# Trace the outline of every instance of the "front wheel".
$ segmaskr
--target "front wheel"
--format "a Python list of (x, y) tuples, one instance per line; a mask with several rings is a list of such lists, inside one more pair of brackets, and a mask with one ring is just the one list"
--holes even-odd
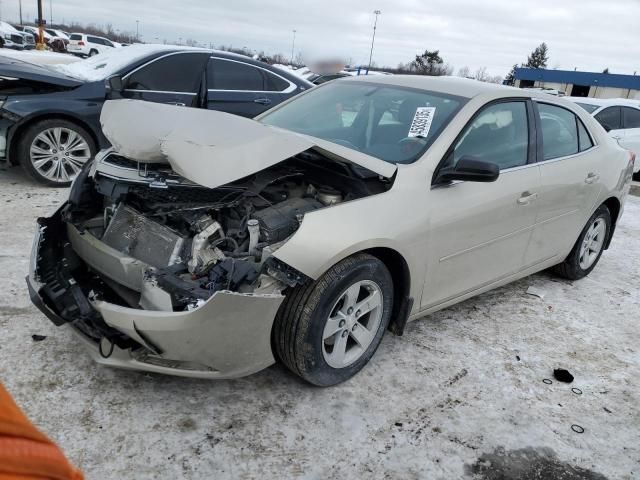
[(62, 119), (48, 119), (33, 123), (23, 134), (18, 147), (19, 160), (24, 170), (37, 181), (48, 186), (67, 187), (77, 175), (85, 163), (96, 154), (96, 148), (95, 143), (87, 130), (72, 122)]
[(604, 247), (611, 231), (611, 216), (609, 210), (605, 205), (601, 205), (590, 218), (584, 228), (570, 253), (563, 263), (557, 265), (554, 269), (556, 273), (565, 278), (572, 280), (576, 280), (584, 277), (590, 273), (595, 267), (604, 251)]
[(89, 53), (89, 57), (92, 57), (98, 54), (99, 52), (97, 50), (93, 49), (91, 49)]
[(394, 294), (392, 278), (388, 270), (380, 260), (368, 254), (357, 254), (342, 261), (330, 268), (318, 281), (293, 289), (289, 292), (276, 317), (272, 336), (275, 353), (289, 369), (310, 383), (320, 386), (330, 386), (347, 380), (360, 371), (368, 362), (378, 347), (390, 320)]

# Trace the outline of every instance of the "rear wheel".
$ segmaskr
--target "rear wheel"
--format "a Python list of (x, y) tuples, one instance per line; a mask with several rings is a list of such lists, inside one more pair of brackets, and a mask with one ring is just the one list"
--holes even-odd
[(72, 122), (62, 119), (48, 119), (34, 123), (23, 134), (18, 147), (19, 160), (24, 170), (33, 178), (39, 182), (51, 186), (68, 186), (77, 175), (84, 164), (96, 154), (96, 147), (91, 135), (83, 128)]
[(289, 369), (310, 383), (320, 386), (330, 386), (344, 381), (352, 377), (364, 367), (376, 351), (389, 323), (393, 300), (393, 285), (391, 275), (383, 263), (371, 255), (357, 254), (342, 261), (331, 268), (316, 282), (293, 289), (287, 296), (276, 317), (273, 332), (273, 345), (276, 354)]
[(611, 216), (609, 210), (605, 205), (601, 205), (591, 217), (584, 228), (570, 253), (563, 263), (556, 266), (553, 270), (560, 275), (568, 279), (574, 280), (582, 278), (587, 275), (594, 269), (600, 258), (604, 250), (604, 246), (609, 236), (611, 228)]
[(89, 53), (89, 57), (91, 57), (97, 55), (99, 52), (97, 50), (93, 49), (91, 49)]

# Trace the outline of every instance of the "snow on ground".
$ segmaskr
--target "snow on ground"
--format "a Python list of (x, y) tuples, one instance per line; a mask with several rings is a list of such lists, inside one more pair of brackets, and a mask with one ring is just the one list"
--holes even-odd
[(2, 48), (4, 49), (0, 49), (0, 56), (3, 56), (13, 58), (27, 62), (41, 65), (64, 64), (76, 63), (82, 59), (71, 54), (59, 53), (50, 51), (28, 50), (21, 51)]
[[(637, 325), (640, 300), (640, 198), (630, 197), (612, 245), (589, 278), (571, 283), (543, 272), (409, 324), (403, 338), (387, 334), (372, 362), (355, 379), (333, 388), (319, 389), (306, 385), (278, 365), (247, 378), (230, 381), (205, 381), (114, 370), (94, 365), (74, 338), (63, 328), (57, 328), (30, 304), (24, 282), (36, 216), (50, 214), (63, 200), (68, 192), (43, 188), (28, 182), (16, 167), (0, 174), (0, 378), (33, 420), (67, 452), (91, 479), (251, 479), (426, 478), (431, 479), (494, 478), (640, 479), (640, 384), (640, 332)], [(542, 383), (560, 365), (575, 374), (574, 384)], [(545, 292), (544, 300), (524, 293), (530, 285)], [(33, 342), (31, 334), (47, 335), (45, 341)], [(581, 435), (571, 430), (574, 424), (585, 428)], [(580, 388), (582, 395), (572, 393), (571, 387)]]

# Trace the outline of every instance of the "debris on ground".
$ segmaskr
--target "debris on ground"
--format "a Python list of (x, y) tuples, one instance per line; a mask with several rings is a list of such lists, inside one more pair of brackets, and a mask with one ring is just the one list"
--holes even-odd
[(36, 342), (39, 342), (44, 340), (48, 337), (44, 335), (34, 334), (32, 336), (32, 340)]
[(543, 290), (533, 286), (531, 286), (527, 289), (526, 293), (530, 295), (535, 296), (543, 300), (545, 295), (546, 295), (546, 291)]
[(555, 379), (561, 382), (568, 383), (572, 383), (574, 379), (574, 377), (568, 370), (564, 369), (555, 369), (553, 373)]

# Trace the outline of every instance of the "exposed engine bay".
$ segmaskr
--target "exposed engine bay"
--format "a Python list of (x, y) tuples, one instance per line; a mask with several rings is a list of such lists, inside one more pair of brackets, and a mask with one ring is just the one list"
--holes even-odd
[[(279, 293), (306, 280), (305, 276), (272, 256), (298, 229), (307, 213), (385, 191), (391, 186), (392, 181), (353, 164), (328, 159), (313, 151), (306, 151), (248, 177), (213, 189), (206, 188), (185, 180), (174, 173), (167, 164), (138, 164), (112, 152), (101, 159), (74, 184), (64, 218), (81, 233), (86, 232), (111, 248), (148, 266), (144, 273), (146, 280), (170, 295), (170, 308), (174, 311), (184, 311), (198, 307), (216, 292), (221, 290), (243, 293)], [(137, 308), (141, 306), (139, 293), (100, 272), (94, 272), (100, 280), (86, 285), (93, 285), (90, 296), (109, 295), (110, 301)]]

